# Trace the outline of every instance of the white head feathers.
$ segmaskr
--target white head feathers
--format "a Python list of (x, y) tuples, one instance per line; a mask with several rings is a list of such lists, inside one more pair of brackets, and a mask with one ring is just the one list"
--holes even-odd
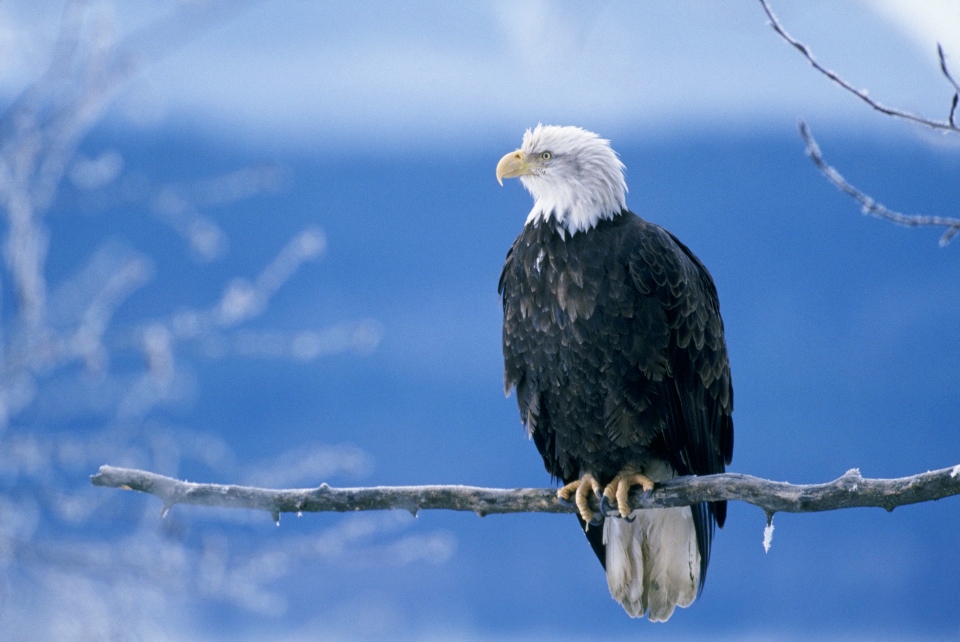
[(602, 219), (610, 219), (626, 208), (625, 197), (627, 189), (624, 177), (624, 166), (610, 146), (609, 141), (581, 128), (572, 126), (540, 126), (525, 132), (520, 152), (535, 166), (519, 177), (522, 183), (534, 198), (535, 203), (527, 219), (527, 224), (553, 218), (571, 234), (592, 229)]

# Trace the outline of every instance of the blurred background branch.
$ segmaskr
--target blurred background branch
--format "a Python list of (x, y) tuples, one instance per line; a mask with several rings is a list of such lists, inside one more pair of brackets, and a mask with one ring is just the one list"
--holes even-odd
[[(309, 223), (282, 245), (255, 275), (228, 277), (212, 301), (165, 299), (146, 316), (130, 313), (131, 300), (163, 271), (183, 280), (180, 266), (155, 260), (160, 238), (138, 251), (109, 233), (94, 241), (96, 249), (58, 278), (64, 263), (48, 252), (53, 240), (47, 219), (55, 205), (76, 207), (85, 196), (96, 209), (119, 204), (127, 217), (143, 208), (171, 230), (200, 266), (212, 265), (228, 253), (228, 234), (206, 211), (248, 201), (285, 186), (285, 168), (263, 163), (185, 181), (158, 184), (143, 176), (130, 176), (124, 156), (112, 149), (89, 158), (78, 150), (123, 87), (142, 70), (239, 14), (252, 2), (173, 2), (165, 14), (121, 37), (112, 7), (99, 2), (68, 1), (48, 66), (0, 113), (0, 214), (5, 222), (0, 320), (0, 566), (4, 639), (25, 639), (11, 595), (43, 594), (35, 609), (66, 601), (84, 603), (32, 619), (46, 622), (30, 629), (34, 639), (141, 639), (153, 629), (145, 602), (133, 597), (182, 591), (263, 614), (282, 612), (286, 603), (266, 586), (290, 571), (277, 543), (254, 545), (214, 538), (202, 528), (199, 542), (186, 542), (183, 523), (159, 522), (136, 507), (101, 501), (70, 482), (80, 469), (110, 456), (172, 472), (187, 464), (236, 473), (253, 480), (267, 474), (286, 482), (321, 471), (356, 476), (369, 468), (369, 456), (355, 448), (306, 444), (296, 450), (300, 467), (262, 457), (257, 466), (237, 466), (231, 446), (215, 435), (169, 425), (157, 411), (189, 401), (194, 383), (185, 359), (191, 351), (211, 360), (227, 356), (305, 362), (344, 352), (367, 354), (378, 344), (382, 327), (374, 320), (344, 321), (328, 327), (275, 329), (261, 322), (277, 293), (308, 263), (318, 260), (327, 249), (326, 233)], [(327, 533), (340, 547), (324, 554), (302, 542), (284, 542), (301, 559), (336, 559), (353, 546), (377, 551), (375, 544)], [(377, 521), (368, 534), (397, 531), (400, 527)], [(58, 244), (75, 252), (75, 238)], [(77, 613), (102, 613), (100, 621)], [(110, 526), (97, 524), (108, 513)], [(83, 231), (94, 227), (87, 217)]]

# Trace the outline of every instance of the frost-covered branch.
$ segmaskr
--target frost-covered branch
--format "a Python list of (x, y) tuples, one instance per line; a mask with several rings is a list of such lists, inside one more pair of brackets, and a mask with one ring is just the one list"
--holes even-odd
[[(120, 3), (62, 0), (65, 15), (47, 67), (17, 96), (0, 106), (0, 486), (1, 639), (183, 639), (164, 628), (187, 601), (214, 600), (260, 614), (279, 615), (288, 607), (276, 580), (299, 568), (288, 560), (387, 566), (448, 560), (454, 547), (453, 536), (440, 532), (403, 534), (410, 517), (400, 512), (347, 517), (308, 538), (290, 532), (262, 543), (224, 536), (199, 526), (189, 540), (177, 536), (179, 520), (157, 520), (150, 505), (127, 504), (122, 515), (108, 505), (118, 499), (89, 486), (76, 487), (76, 473), (110, 460), (168, 473), (192, 462), (250, 484), (289, 486), (361, 472), (367, 455), (355, 449), (300, 442), (294, 452), (242, 464), (221, 437), (169, 422), (167, 408), (189, 405), (198, 387), (191, 362), (235, 359), (264, 358), (296, 363), (348, 351), (364, 354), (374, 350), (382, 331), (376, 320), (343, 321), (327, 327), (275, 327), (263, 317), (305, 264), (320, 259), (327, 244), (323, 231), (309, 221), (262, 263), (234, 256), (229, 271), (214, 262), (230, 253), (230, 242), (251, 242), (244, 233), (229, 237), (220, 224), (243, 201), (284, 189), (291, 182), (284, 167), (264, 163), (213, 172), (190, 156), (157, 178), (136, 160), (114, 149), (119, 113), (100, 134), (89, 136), (128, 82), (152, 64), (250, 6), (251, 0), (160, 1), (135, 17)], [(4, 63), (35, 60), (18, 52), (45, 49), (45, 37), (30, 30), (46, 20), (24, 8), (4, 10), (3, 25), (16, 38), (4, 40)], [(132, 216), (152, 215), (169, 230), (123, 238)], [(127, 527), (89, 538), (88, 525), (109, 513)], [(121, 111), (130, 117), (155, 116), (153, 95), (148, 108), (135, 97)], [(182, 239), (192, 261), (167, 245), (170, 237)], [(141, 129), (121, 127), (120, 140), (141, 136)], [(22, 25), (10, 22), (8, 13), (31, 16)], [(235, 525), (257, 518), (236, 512)], [(258, 257), (270, 241), (255, 239)], [(122, 224), (89, 215), (121, 216)], [(147, 293), (139, 289), (161, 274)]]
[[(103, 466), (91, 479), (93, 485), (139, 491), (155, 495), (163, 501), (162, 514), (177, 504), (261, 510), (271, 513), (277, 522), (281, 513), (326, 512), (401, 509), (416, 514), (419, 510), (442, 509), (474, 512), (480, 515), (526, 512), (571, 513), (576, 509), (558, 502), (555, 489), (503, 489), (448, 485), (392, 487), (336, 488), (324, 484), (314, 489), (273, 490), (246, 486), (191, 483), (140, 470)], [(800, 485), (773, 481), (736, 473), (680, 478), (658, 484), (648, 497), (636, 488), (631, 495), (632, 504), (640, 509), (689, 505), (706, 501), (735, 500), (752, 504), (764, 510), (770, 519), (775, 512), (816, 512), (858, 507), (881, 507), (889, 511), (898, 506), (935, 500), (960, 494), (960, 465), (953, 467), (897, 479), (865, 479), (856, 468), (829, 483)]]
[(960, 133), (960, 128), (956, 125), (954, 117), (958, 101), (960, 97), (960, 87), (949, 72), (942, 47), (938, 43), (938, 51), (940, 66), (942, 72), (955, 91), (951, 104), (947, 120), (941, 121), (917, 115), (900, 109), (887, 106), (871, 98), (867, 90), (856, 88), (837, 74), (820, 64), (806, 45), (788, 34), (775, 15), (766, 0), (759, 1), (770, 22), (770, 25), (780, 37), (800, 52), (815, 69), (845, 90), (854, 95), (874, 109), (884, 114), (903, 119), (938, 130)]
[[(956, 109), (960, 100), (960, 86), (949, 70), (942, 46), (937, 45), (938, 55), (941, 72), (954, 90), (947, 119), (943, 121), (934, 120), (881, 104), (869, 96), (867, 90), (856, 88), (837, 74), (820, 64), (806, 45), (788, 34), (777, 18), (766, 0), (759, 1), (775, 32), (804, 56), (814, 68), (836, 84), (859, 98), (875, 110), (894, 117), (900, 118), (938, 130), (947, 132), (960, 133), (960, 129), (955, 122)], [(837, 170), (825, 162), (818, 146), (805, 123), (801, 121), (799, 125), (801, 135), (806, 145), (806, 152), (817, 167), (831, 183), (861, 204), (863, 214), (885, 219), (897, 224), (909, 227), (930, 226), (947, 228), (938, 242), (942, 248), (960, 231), (960, 219), (948, 217), (925, 215), (909, 215), (890, 210), (846, 181)]]
[(939, 242), (941, 247), (946, 246), (960, 230), (960, 218), (913, 214), (909, 215), (894, 211), (887, 208), (846, 181), (840, 173), (833, 167), (825, 162), (819, 147), (805, 122), (800, 120), (799, 127), (800, 134), (806, 144), (806, 152), (816, 166), (832, 184), (861, 204), (863, 214), (888, 220), (899, 225), (910, 227), (929, 226), (947, 228)]
[[(107, 336), (115, 310), (149, 278), (149, 265), (142, 257), (119, 257), (117, 252), (105, 252), (100, 258), (117, 266), (100, 270), (93, 264), (78, 284), (90, 296), (85, 302), (68, 286), (51, 293), (47, 277), (50, 239), (46, 218), (66, 178), (82, 189), (95, 189), (113, 181), (122, 169), (122, 156), (108, 152), (95, 161), (85, 161), (77, 152), (81, 141), (101, 117), (120, 88), (146, 65), (176, 50), (179, 45), (225, 19), (242, 4), (219, 1), (181, 4), (124, 38), (117, 35), (108, 9), (79, 0), (67, 1), (60, 29), (47, 69), (0, 113), (0, 218), (5, 224), (2, 245), (3, 268), (0, 277), (11, 302), (0, 319), (0, 429), (36, 398), (39, 379), (81, 361), (91, 373), (102, 373), (108, 357)], [(68, 320), (64, 308), (83, 311)]]

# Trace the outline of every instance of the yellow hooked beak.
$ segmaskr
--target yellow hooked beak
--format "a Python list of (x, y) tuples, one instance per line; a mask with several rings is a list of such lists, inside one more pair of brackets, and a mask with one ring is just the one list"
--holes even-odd
[(498, 163), (496, 169), (496, 176), (498, 183), (502, 186), (504, 178), (512, 178), (532, 173), (532, 165), (526, 161), (525, 156), (522, 151), (518, 149), (503, 156)]

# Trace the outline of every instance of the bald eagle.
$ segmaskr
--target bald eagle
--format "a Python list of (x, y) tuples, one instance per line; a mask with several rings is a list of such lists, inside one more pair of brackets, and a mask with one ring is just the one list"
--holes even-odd
[[(678, 476), (722, 473), (731, 460), (733, 445), (733, 391), (717, 294), (712, 278), (700, 260), (671, 233), (626, 209), (624, 167), (606, 139), (578, 127), (538, 126), (524, 134), (522, 148), (504, 155), (496, 167), (497, 180), (518, 177), (535, 200), (524, 227), (508, 252), (499, 283), (503, 314), (503, 346), (506, 394), (515, 388), (522, 424), (540, 452), (547, 471), (564, 484), (557, 494), (563, 500), (574, 498), (582, 528), (606, 572), (610, 593), (633, 618), (646, 614), (651, 621), (667, 621), (677, 606), (688, 607), (703, 588), (715, 525), (722, 527), (726, 516), (725, 501), (665, 509), (632, 510), (628, 491), (637, 484), (649, 492), (655, 483)], [(591, 491), (601, 499), (601, 514), (594, 514), (588, 499)]]

